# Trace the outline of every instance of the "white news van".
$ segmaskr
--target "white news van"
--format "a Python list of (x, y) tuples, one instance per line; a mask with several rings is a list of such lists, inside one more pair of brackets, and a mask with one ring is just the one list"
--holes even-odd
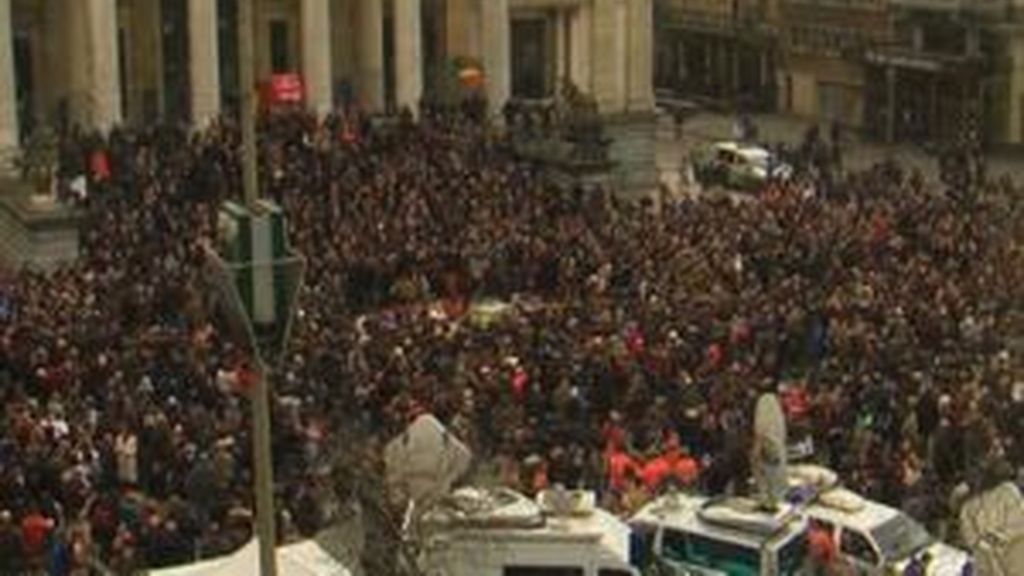
[(758, 503), (750, 499), (734, 497), (710, 498), (680, 494), (668, 494), (648, 504), (630, 520), (630, 526), (643, 540), (641, 557), (636, 560), (644, 565), (653, 562), (659, 566), (661, 574), (715, 576), (795, 576), (805, 574), (807, 566), (807, 520), (789, 505), (781, 505), (775, 513), (763, 512)]
[(420, 564), (426, 576), (640, 576), (640, 572), (630, 564), (630, 528), (612, 513), (596, 508), (592, 492), (545, 492), (535, 501), (508, 489), (485, 490), (465, 488), (454, 492), (440, 504), (427, 511), (419, 520)]

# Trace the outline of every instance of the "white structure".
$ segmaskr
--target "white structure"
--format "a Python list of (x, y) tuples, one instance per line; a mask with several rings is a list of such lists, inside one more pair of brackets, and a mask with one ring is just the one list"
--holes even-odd
[(651, 502), (630, 519), (629, 525), (644, 539), (644, 548), (672, 567), (698, 572), (759, 574), (763, 576), (800, 573), (806, 563), (806, 542), (808, 523), (793, 507), (782, 505), (776, 513), (763, 512), (756, 501), (743, 498), (712, 499), (671, 493)]
[(512, 573), (540, 573), (545, 569), (555, 569), (584, 576), (639, 576), (639, 571), (629, 563), (630, 531), (627, 525), (610, 513), (595, 507), (593, 492), (542, 493), (536, 502), (509, 490), (486, 491), (469, 488), (458, 490), (423, 516), (420, 525), (423, 555), (422, 568), (427, 576), (502, 576)]
[[(351, 572), (332, 557), (315, 542), (310, 540), (277, 547), (277, 571), (280, 576), (351, 576)], [(233, 554), (222, 557), (186, 565), (156, 570), (149, 572), (150, 576), (251, 576), (259, 573), (258, 541), (254, 539)]]

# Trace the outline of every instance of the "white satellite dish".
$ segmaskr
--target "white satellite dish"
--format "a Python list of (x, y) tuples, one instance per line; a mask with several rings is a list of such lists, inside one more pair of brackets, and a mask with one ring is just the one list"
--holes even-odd
[(1007, 482), (971, 498), (964, 503), (960, 512), (960, 529), (966, 543), (973, 552), (977, 563), (979, 575), (1008, 576), (1019, 573), (1015, 570), (1024, 565), (1024, 499), (1019, 488), (1011, 482)]
[(751, 465), (754, 475), (760, 500), (763, 506), (769, 509), (775, 509), (784, 498), (788, 488), (787, 469), (787, 443), (785, 417), (780, 403), (776, 395), (769, 393), (761, 396), (757, 401), (754, 423), (754, 439), (751, 460)]
[(444, 427), (433, 415), (427, 414), (418, 417), (405, 432), (387, 445), (384, 454), (389, 492), (398, 501), (411, 500), (420, 505), (431, 502), (447, 494), (454, 483), (468, 471), (472, 458), (472, 452)]

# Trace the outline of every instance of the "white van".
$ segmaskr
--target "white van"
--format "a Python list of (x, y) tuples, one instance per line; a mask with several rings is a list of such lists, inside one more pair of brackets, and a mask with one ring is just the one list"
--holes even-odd
[(426, 576), (640, 576), (639, 571), (630, 564), (630, 529), (625, 523), (610, 513), (595, 506), (592, 492), (541, 493), (536, 502), (508, 489), (484, 490), (470, 488), (457, 490), (441, 504), (424, 514), (420, 520), (421, 536), (420, 564)]
[(643, 541), (642, 548), (649, 557), (642, 553), (636, 560), (641, 566), (655, 561), (664, 573), (683, 575), (693, 574), (711, 576), (794, 576), (805, 573), (807, 565), (807, 522), (794, 508), (783, 505), (774, 513), (762, 512), (757, 503), (747, 498), (709, 498), (670, 493), (647, 505), (630, 520), (630, 525)]
[(973, 560), (968, 553), (939, 541), (917, 522), (901, 511), (878, 502), (873, 501), (839, 486), (838, 477), (832, 470), (815, 465), (799, 465), (789, 469), (790, 498), (812, 522), (831, 536), (842, 560), (859, 574), (874, 576), (904, 573), (908, 565), (916, 558), (920, 560), (928, 556), (928, 576), (960, 576), (973, 573)]

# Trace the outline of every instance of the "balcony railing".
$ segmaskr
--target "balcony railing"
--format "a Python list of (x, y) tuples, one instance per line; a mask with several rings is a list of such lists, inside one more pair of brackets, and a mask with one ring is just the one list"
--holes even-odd
[(766, 24), (766, 20), (758, 11), (751, 9), (738, 10), (735, 14), (731, 11), (709, 11), (686, 9), (673, 9), (662, 12), (659, 16), (667, 27), (682, 28), (722, 32), (727, 32), (753, 30)]
[(996, 15), (1008, 12), (1013, 3), (1009, 0), (888, 0), (891, 6), (898, 9), (926, 11), (972, 13), (986, 15)]

